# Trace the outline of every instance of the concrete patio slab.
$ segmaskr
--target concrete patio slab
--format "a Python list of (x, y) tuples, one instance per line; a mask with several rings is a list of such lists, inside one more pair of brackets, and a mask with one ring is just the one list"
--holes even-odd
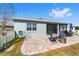
[(58, 42), (55, 43), (50, 41), (48, 38), (50, 36), (44, 35), (40, 35), (42, 36), (38, 36), (27, 39), (25, 39), (21, 48), (21, 51), (23, 55), (31, 55), (45, 52), (46, 51), (59, 48), (68, 46), (74, 44), (79, 43), (79, 36), (74, 35), (73, 37), (67, 37), (67, 43), (65, 44)]

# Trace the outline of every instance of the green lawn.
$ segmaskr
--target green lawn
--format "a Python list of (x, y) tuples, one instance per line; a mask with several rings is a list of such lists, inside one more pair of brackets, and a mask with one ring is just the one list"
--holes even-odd
[(13, 49), (11, 51), (5, 52), (0, 52), (0, 56), (18, 56), (22, 55), (20, 49), (24, 40), (24, 38), (19, 38), (21, 39), (18, 39), (11, 44), (14, 45), (15, 45)]
[(36, 56), (79, 56), (79, 43), (77, 44), (66, 47), (53, 50), (46, 52), (35, 55)]

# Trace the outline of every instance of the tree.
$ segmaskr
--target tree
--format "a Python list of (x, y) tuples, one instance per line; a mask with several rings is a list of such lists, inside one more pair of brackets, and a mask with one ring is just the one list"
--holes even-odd
[(5, 26), (9, 20), (11, 20), (11, 19), (14, 15), (15, 9), (13, 5), (14, 4), (8, 3), (2, 3), (4, 4), (0, 4), (0, 21), (3, 27), (4, 25), (4, 27), (1, 28), (5, 28)]
[(2, 33), (1, 31), (2, 35), (2, 37), (6, 35), (5, 30), (7, 32), (5, 28), (6, 24), (11, 20), (12, 20), (13, 17), (15, 13), (15, 9), (13, 5), (14, 4), (8, 3), (1, 3), (0, 6), (0, 17), (1, 29)]

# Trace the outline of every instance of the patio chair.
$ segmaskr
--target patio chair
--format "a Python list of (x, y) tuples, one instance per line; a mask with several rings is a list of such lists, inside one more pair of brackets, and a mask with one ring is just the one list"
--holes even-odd
[(66, 37), (64, 32), (62, 31), (60, 31), (59, 36), (59, 42), (64, 43), (66, 43)]
[(53, 32), (50, 36), (49, 40), (55, 42), (56, 42), (57, 38), (58, 38), (56, 34), (54, 33)]

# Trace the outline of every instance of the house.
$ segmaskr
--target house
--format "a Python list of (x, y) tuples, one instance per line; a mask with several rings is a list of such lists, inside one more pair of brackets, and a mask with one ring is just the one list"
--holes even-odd
[[(8, 24), (5, 25), (5, 30), (9, 31), (13, 31), (14, 29), (14, 25)], [(2, 30), (2, 25), (0, 23), (0, 30)]]
[(79, 26), (73, 26), (74, 32), (76, 35), (79, 35)]
[(48, 35), (52, 32), (57, 33), (55, 34), (59, 34), (59, 31), (62, 30), (67, 30), (67, 26), (68, 24), (67, 23), (57, 22), (44, 19), (40, 18), (38, 19), (24, 18), (17, 18), (13, 19), (14, 21), (14, 29), (19, 36), (23, 35), (24, 37), (25, 35), (30, 36), (43, 35)]

